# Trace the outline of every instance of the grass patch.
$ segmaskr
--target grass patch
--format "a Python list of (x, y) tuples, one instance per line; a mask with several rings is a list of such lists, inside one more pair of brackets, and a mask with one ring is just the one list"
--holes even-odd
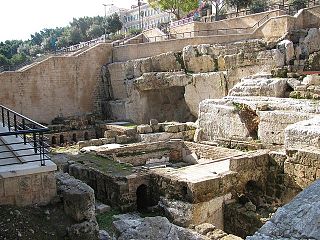
[(75, 161), (83, 163), (86, 166), (94, 168), (99, 170), (105, 173), (110, 173), (114, 175), (127, 175), (131, 174), (133, 169), (132, 165), (131, 165), (124, 163), (120, 163), (116, 162), (111, 158), (113, 157), (104, 157), (98, 156), (92, 153), (89, 153), (85, 154), (80, 154), (75, 156), (71, 156), (71, 159)]
[(120, 214), (120, 211), (115, 209), (111, 209), (111, 210), (105, 213), (96, 216), (97, 220), (97, 221), (99, 225), (99, 228), (102, 229), (106, 230), (108, 232), (112, 232), (112, 223), (114, 220), (113, 216), (116, 215)]
[(70, 145), (72, 146), (62, 147), (52, 147), (50, 151), (52, 154), (56, 154), (67, 153), (71, 154), (75, 153), (74, 154), (78, 153), (79, 149), (78, 145)]

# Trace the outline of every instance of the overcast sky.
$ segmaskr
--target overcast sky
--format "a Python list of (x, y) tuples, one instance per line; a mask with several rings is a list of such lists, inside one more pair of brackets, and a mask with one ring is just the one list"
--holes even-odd
[(0, 9), (0, 42), (6, 40), (20, 39), (25, 40), (30, 39), (30, 34), (37, 32), (45, 28), (53, 28), (66, 26), (71, 21), (73, 17), (94, 16), (101, 15), (99, 16), (104, 16), (104, 8), (102, 4), (113, 4), (119, 7), (128, 8), (133, 4), (137, 4), (137, 0), (86, 0), (88, 1), (80, 0), (50, 0), (52, 1), (44, 0), (1, 0)]

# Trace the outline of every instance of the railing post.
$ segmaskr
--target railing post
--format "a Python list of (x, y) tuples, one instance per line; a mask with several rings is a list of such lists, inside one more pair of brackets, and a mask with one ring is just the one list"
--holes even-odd
[(33, 133), (33, 137), (34, 147), (35, 154), (36, 153), (38, 152), (37, 147), (36, 137), (36, 133)]
[[(16, 133), (17, 129), (17, 123), (16, 114), (14, 114), (14, 130)], [(18, 137), (17, 133), (16, 136), (15, 134), (16, 138)]]
[(2, 122), (3, 127), (5, 127), (5, 121), (4, 112), (4, 108), (1, 106)]
[(11, 128), (10, 121), (10, 113), (8, 109), (7, 112), (7, 125), (10, 133), (11, 129), (9, 128)]
[[(22, 127), (24, 131), (26, 128), (25, 124), (25, 120), (26, 119), (22, 118)], [(25, 144), (26, 146), (27, 141), (26, 143), (26, 133), (23, 133), (24, 146)]]

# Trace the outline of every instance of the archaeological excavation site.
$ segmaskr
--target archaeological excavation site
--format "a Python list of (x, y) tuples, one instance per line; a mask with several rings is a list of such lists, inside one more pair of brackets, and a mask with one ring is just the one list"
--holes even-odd
[(3, 71), (0, 77), (0, 239), (64, 239), (89, 240), (100, 239), (125, 240), (129, 239), (174, 240), (229, 240), (320, 239), (320, 6), (313, 0), (313, 4), (292, 14), (281, 8), (212, 22), (190, 21), (171, 26), (169, 34), (157, 29), (145, 30), (135, 38), (111, 43), (101, 43), (46, 58), (42, 61), (15, 71)]

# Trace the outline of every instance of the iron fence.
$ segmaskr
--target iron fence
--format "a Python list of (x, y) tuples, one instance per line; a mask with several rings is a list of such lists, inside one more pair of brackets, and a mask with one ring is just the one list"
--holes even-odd
[[(41, 166), (45, 166), (46, 160), (50, 160), (50, 157), (48, 156), (49, 150), (49, 146), (47, 142), (48, 139), (43, 135), (50, 130), (48, 128), (16, 112), (0, 104), (0, 118), (2, 130), (0, 132), (0, 166), (4, 166), (18, 164), (22, 164), (32, 162), (40, 162)], [(15, 137), (15, 141), (10, 141), (7, 137)], [(14, 161), (7, 161), (11, 159)]]

